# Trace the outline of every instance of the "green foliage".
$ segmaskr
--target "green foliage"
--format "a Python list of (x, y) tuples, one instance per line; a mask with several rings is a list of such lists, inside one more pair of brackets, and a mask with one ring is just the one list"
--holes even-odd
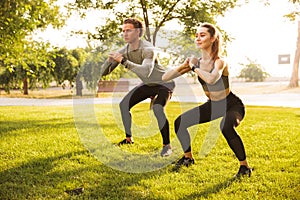
[(58, 84), (62, 84), (64, 82), (62, 81), (68, 80), (69, 75), (72, 74), (72, 68), (77, 66), (77, 61), (66, 48), (62, 48), (64, 49), (58, 49), (54, 54), (53, 62), (55, 63), (55, 66), (53, 71), (52, 74), (54, 78), (54, 79)]
[[(101, 162), (85, 149), (78, 135), (74, 122), (74, 111), (72, 106), (0, 106), (0, 147), (0, 188), (0, 199), (134, 199), (210, 199), (214, 200), (251, 199), (263, 199), (286, 200), (299, 199), (299, 189), (300, 171), (298, 149), (300, 141), (299, 108), (253, 107), (246, 107), (247, 111), (246, 117), (237, 129), (244, 142), (247, 153), (249, 164), (256, 169), (250, 178), (246, 177), (235, 181), (231, 179), (238, 169), (238, 162), (232, 152), (221, 133), (216, 145), (206, 157), (200, 158), (198, 153), (210, 123), (200, 125), (196, 136), (193, 141), (193, 150), (196, 162), (192, 167), (182, 169), (179, 173), (171, 171), (173, 164), (159, 170), (147, 173), (127, 173), (115, 170)], [(117, 142), (123, 138), (124, 134), (117, 125), (110, 105), (94, 105), (97, 118), (103, 129), (108, 132), (107, 139), (113, 142)], [(118, 147), (126, 152), (145, 153), (161, 149), (161, 137), (159, 132), (151, 137), (135, 137), (135, 144), (131, 146)], [(138, 104), (132, 111), (134, 123), (147, 125), (146, 119), (149, 114), (149, 104)], [(177, 103), (171, 102), (167, 107), (167, 114), (172, 122), (182, 111)], [(83, 194), (71, 196), (63, 191), (83, 187)], [(169, 123), (172, 129), (171, 139), (176, 138), (173, 128), (173, 123)], [(184, 109), (191, 108), (195, 104), (187, 104)], [(181, 151), (180, 147), (175, 151)], [(158, 156), (156, 159), (163, 159)]]
[(285, 17), (292, 21), (297, 21), (295, 20), (299, 19), (300, 15), (300, 10), (299, 12), (300, 6), (300, 1), (298, 0), (290, 0), (288, 1), (294, 4), (294, 9), (289, 13), (283, 16)]
[(30, 52), (30, 44), (28, 36), (29, 36), (36, 30), (46, 28), (49, 24), (53, 24), (55, 28), (64, 23), (59, 12), (59, 8), (53, 4), (53, 1), (48, 1), (49, 3), (42, 1), (4, 0), (0, 1), (0, 26), (4, 28), (0, 28), (0, 38), (1, 42), (0, 47), (0, 60), (2, 60), (4, 65), (8, 67), (12, 65), (23, 65), (26, 63), (26, 59), (30, 58), (32, 59), (35, 57), (27, 54)]
[(7, 68), (3, 67), (0, 66), (1, 71), (0, 74), (0, 88), (3, 88), (8, 94), (10, 93), (10, 89), (13, 88), (18, 88), (18, 86), (16, 86), (14, 81), (10, 81), (13, 80), (15, 78), (15, 74), (10, 73), (10, 72)]
[(238, 78), (243, 78), (248, 82), (260, 82), (265, 80), (269, 75), (267, 72), (263, 71), (263, 70), (260, 64), (258, 64), (254, 61), (251, 61), (248, 57), (248, 64), (240, 64), (244, 66), (244, 68), (243, 68), (238, 76)]
[[(59, 11), (59, 7), (54, 4), (55, 1), (48, 1), (10, 0), (2, 0), (0, 3), (0, 60), (1, 67), (7, 68), (7, 72), (0, 76), (5, 76), (5, 81), (1, 81), (7, 91), (18, 82), (19, 88), (23, 87), (22, 82), (26, 85), (28, 81), (30, 86), (34, 88), (37, 83), (41, 83), (45, 87), (49, 79), (48, 75), (51, 68), (47, 69), (48, 65), (47, 60), (50, 58), (46, 49), (49, 48), (49, 44), (41, 42), (37, 42), (32, 40), (31, 36), (35, 31), (44, 29), (51, 23), (54, 27), (58, 27), (62, 25), (64, 21)], [(28, 93), (28, 88), (24, 87), (24, 93)]]
[(118, 50), (120, 48), (125, 44), (122, 37), (118, 34), (102, 42), (102, 44), (94, 49), (86, 49), (88, 50), (85, 50), (89, 52), (87, 56), (86, 61), (82, 66), (82, 68), (80, 74), (83, 78), (84, 80), (87, 84), (88, 88), (96, 88), (99, 80), (117, 80), (121, 78), (128, 70), (126, 70), (122, 67), (117, 67), (117, 68), (113, 70), (113, 72), (105, 76), (101, 77), (100, 78), (101, 67), (105, 61), (108, 57), (108, 53), (111, 52)]
[(26, 53), (23, 57), (19, 59), (15, 57), (11, 57), (12, 60), (17, 59), (21, 61), (16, 64), (11, 63), (9, 66), (6, 65), (4, 60), (0, 61), (4, 73), (0, 73), (0, 76), (2, 80), (0, 83), (1, 87), (4, 87), (7, 92), (11, 89), (19, 88), (24, 90), (24, 94), (28, 93), (28, 88), (23, 86), (24, 82), (29, 83), (29, 88), (32, 89), (38, 87), (38, 86), (47, 87), (51, 79), (51, 72), (53, 65), (50, 58), (50, 55), (47, 50), (48, 46), (47, 44), (31, 41), (33, 42), (27, 42), (27, 46)]
[[(168, 42), (174, 45), (171, 50), (166, 52), (172, 57), (168, 58), (164, 56), (161, 61), (164, 66), (176, 63), (183, 58), (181, 56), (190, 53), (189, 47), (193, 45), (194, 47), (194, 42), (189, 37), (194, 34), (197, 27), (203, 21), (215, 23), (215, 17), (219, 15), (223, 15), (226, 11), (236, 6), (237, 0), (210, 1), (200, 2), (195, 0), (189, 1), (175, 0), (160, 1), (162, 0), (156, 0), (149, 2), (144, 0), (140, 1), (135, 0), (127, 1), (124, 0), (120, 1), (111, 0), (107, 1), (95, 0), (97, 1), (85, 0), (79, 0), (69, 4), (70, 11), (78, 11), (84, 18), (86, 10), (90, 9), (103, 10), (106, 14), (104, 18), (105, 24), (96, 28), (96, 33), (87, 33), (89, 39), (94, 40), (101, 41), (101, 51), (104, 53), (100, 56), (106, 55), (107, 51), (113, 51), (117, 45), (119, 49), (122, 43), (120, 40), (121, 26), (124, 19), (130, 17), (136, 17), (142, 19), (145, 24), (145, 31), (144, 38), (163, 50), (166, 51), (167, 46), (161, 47), (159, 43), (159, 38), (164, 34), (168, 35), (168, 33), (159, 34), (162, 29), (167, 23), (176, 22), (180, 24), (184, 29), (180, 35), (181, 39), (178, 41), (188, 41), (188, 43), (181, 43), (182, 46), (175, 50), (173, 47), (177, 45), (177, 43), (171, 43), (175, 40)], [(102, 80), (112, 80), (119, 79), (126, 71), (121, 68), (117, 68), (109, 75), (105, 77), (101, 77)], [(89, 60), (84, 69), (86, 71), (94, 71), (93, 66), (99, 65), (102, 61), (94, 63)], [(93, 81), (94, 83), (96, 78), (87, 77), (87, 73), (85, 72), (84, 75), (90, 86)], [(189, 51), (182, 52), (187, 49)], [(102, 47), (109, 47), (106, 49)], [(228, 39), (225, 33), (226, 38)]]
[(163, 35), (168, 42), (169, 43), (165, 46), (167, 47), (161, 47), (164, 51), (170, 55), (170, 59), (168, 64), (166, 65), (178, 65), (178, 64), (183, 62), (186, 58), (191, 56), (192, 55), (199, 57), (201, 56), (201, 52), (196, 47), (193, 37), (188, 36), (181, 32), (177, 31), (173, 30), (175, 31), (162, 31)]
[(100, 77), (101, 67), (108, 56), (107, 52), (103, 54), (103, 50), (99, 47), (94, 51), (90, 52), (87, 57), (87, 59), (82, 68), (80, 73), (86, 83), (88, 87), (88, 88), (93, 89), (97, 87), (98, 85), (98, 81), (101, 80), (118, 80), (128, 71), (124, 69), (125, 68), (118, 66), (120, 67), (115, 68), (113, 72), (105, 76)]
[(57, 50), (53, 52), (53, 57), (52, 59), (55, 64), (54, 70), (52, 71), (52, 75), (57, 83), (60, 84), (67, 80), (72, 86), (76, 79), (77, 75), (79, 75), (80, 69), (84, 64), (86, 61), (87, 54), (85, 50), (80, 48), (72, 50), (69, 50), (65, 48), (61, 48), (63, 49), (57, 49)]
[(88, 88), (94, 89), (96, 88), (98, 84), (97, 84), (100, 77), (100, 68), (103, 63), (105, 58), (103, 57), (102, 53), (96, 50), (97, 51), (92, 51), (88, 53), (86, 61), (83, 65), (80, 71), (80, 73), (84, 80), (87, 84)]
[[(300, 10), (299, 12), (300, 6), (300, 1), (298, 0), (286, 0), (286, 3), (293, 4), (294, 8), (290, 10), (290, 13), (285, 14), (284, 17), (292, 21), (297, 21), (295, 20), (299, 19), (300, 15)], [(261, 0), (265, 5), (266, 6), (271, 5), (272, 3), (276, 4), (277, 2), (274, 0), (275, 1), (269, 0)]]
[[(196, 0), (189, 1), (177, 0), (170, 0), (164, 1), (160, 0), (156, 0), (149, 2), (144, 0), (140, 1), (136, 0), (126, 1), (128, 0), (117, 1), (113, 0), (105, 1), (98, 0), (94, 1), (88, 0), (79, 0), (74, 3), (70, 4), (69, 8), (83, 13), (90, 8), (104, 10), (107, 14), (105, 20), (106, 24), (98, 28), (97, 27), (98, 34), (90, 34), (90, 36), (103, 41), (115, 36), (121, 32), (120, 26), (125, 18), (132, 17), (142, 18), (145, 23), (146, 28), (145, 39), (152, 42), (155, 46), (156, 42), (156, 37), (159, 30), (169, 22), (177, 22), (184, 26), (184, 34), (190, 35), (195, 32), (197, 25), (203, 21), (215, 23), (215, 16), (222, 15), (228, 10), (235, 7), (237, 3), (237, 0), (209, 1), (200, 2)], [(151, 33), (150, 27), (152, 29)], [(126, 7), (126, 9), (122, 8)]]

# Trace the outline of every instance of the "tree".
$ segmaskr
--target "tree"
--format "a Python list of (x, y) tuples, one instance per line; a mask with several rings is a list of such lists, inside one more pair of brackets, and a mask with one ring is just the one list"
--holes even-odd
[(289, 85), (289, 87), (298, 87), (299, 85), (299, 69), (300, 53), (300, 21), (298, 21), (298, 34), (296, 48), (294, 59), (293, 65), (293, 69)]
[(38, 42), (27, 42), (28, 47), (26, 52), (28, 57), (22, 58), (22, 63), (17, 63), (8, 67), (5, 67), (3, 59), (1, 61), (2, 74), (0, 71), (0, 77), (2, 80), (0, 83), (5, 89), (6, 92), (9, 93), (11, 88), (17, 89), (18, 88), (23, 88), (23, 94), (27, 95), (29, 89), (37, 88), (38, 86), (47, 87), (51, 79), (51, 72), (53, 65), (51, 61), (50, 56), (47, 51), (48, 46), (42, 43)]
[[(123, 68), (117, 68), (111, 73), (105, 76), (100, 77), (100, 66), (102, 66), (104, 62), (107, 57), (107, 51), (105, 45), (103, 45), (90, 52), (87, 57), (86, 61), (81, 69), (80, 74), (84, 79), (84, 80), (87, 84), (87, 88), (93, 89), (97, 87), (98, 85), (98, 81), (101, 80), (118, 80), (128, 71)], [(111, 46), (113, 43), (109, 42), (107, 45)]]
[(79, 70), (79, 61), (72, 55), (73, 51), (65, 48), (63, 48), (56, 51), (55, 50), (53, 61), (55, 64), (54, 70), (52, 72), (54, 79), (58, 85), (62, 85), (65, 80), (69, 81), (70, 85), (72, 85)]
[(56, 50), (52, 52), (53, 56), (52, 60), (55, 64), (53, 69), (51, 73), (52, 73), (52, 76), (58, 85), (62, 85), (63, 89), (65, 87), (64, 82), (64, 81), (68, 81), (72, 88), (75, 82), (76, 95), (82, 96), (81, 95), (82, 86), (82, 82), (81, 78), (83, 75), (82, 68), (84, 68), (88, 55), (84, 49), (80, 48), (69, 50), (65, 48), (60, 48), (62, 49), (56, 49)]
[(86, 83), (88, 88), (93, 88), (93, 89), (97, 87), (97, 82), (99, 79), (100, 70), (100, 66), (104, 63), (104, 59), (101, 52), (100, 52), (96, 50), (94, 51), (90, 51), (90, 52), (87, 56), (86, 62), (84, 64), (80, 71), (80, 73)]
[[(202, 22), (205, 21), (215, 23), (214, 17), (218, 15), (223, 15), (227, 10), (236, 6), (237, 0), (226, 0), (220, 1), (216, 0), (208, 1), (202, 1), (192, 0), (188, 1), (184, 0), (154, 0), (150, 2), (143, 0), (123, 0), (119, 1), (113, 0), (104, 1), (100, 0), (78, 0), (69, 6), (70, 8), (78, 11), (84, 15), (85, 10), (89, 8), (100, 9), (107, 13), (105, 18), (106, 24), (96, 30), (98, 33), (88, 35), (92, 38), (104, 41), (120, 33), (120, 24), (122, 24), (124, 18), (131, 17), (135, 17), (142, 18), (145, 23), (146, 32), (145, 33), (145, 39), (152, 42), (155, 46), (156, 42), (156, 37), (160, 29), (169, 22), (174, 21), (182, 25), (184, 29), (183, 32), (189, 35), (195, 32), (195, 28)], [(154, 27), (151, 33), (150, 27)], [(123, 10), (125, 6), (127, 9)]]
[(84, 64), (86, 60), (87, 56), (87, 54), (85, 50), (81, 48), (77, 48), (77, 49), (72, 50), (72, 52), (71, 52), (74, 58), (76, 58), (78, 65), (76, 71), (74, 72), (77, 72), (72, 75), (76, 77), (69, 77), (74, 79), (72, 80), (75, 81), (75, 85), (76, 93), (77, 96), (82, 96), (82, 92), (83, 86), (81, 78), (81, 73), (79, 73), (81, 68)]
[(294, 58), (293, 67), (292, 73), (289, 85), (289, 87), (298, 87), (299, 85), (299, 71), (300, 53), (300, 14), (300, 0), (288, 0), (291, 2), (294, 4), (295, 4), (295, 10), (292, 12), (284, 16), (290, 19), (292, 21), (296, 21), (298, 17), (298, 34), (297, 38), (296, 47)]
[[(96, 34), (88, 33), (88, 38), (98, 40), (102, 42), (111, 41), (113, 44), (113, 39), (120, 35), (121, 31), (121, 25), (124, 19), (130, 17), (136, 17), (144, 20), (145, 26), (145, 33), (144, 35), (145, 39), (153, 43), (153, 45), (160, 48), (159, 43), (157, 46), (157, 37), (160, 31), (166, 24), (172, 22), (182, 26), (185, 37), (191, 37), (195, 32), (196, 27), (202, 22), (206, 21), (207, 22), (215, 23), (215, 17), (219, 15), (224, 15), (227, 10), (235, 7), (238, 0), (212, 0), (208, 1), (188, 0), (154, 0), (150, 2), (145, 0), (120, 0), (122, 1), (112, 0), (105, 1), (99, 0), (76, 0), (75, 3), (70, 4), (68, 8), (79, 12), (84, 17), (87, 9), (91, 9), (102, 10), (105, 15), (103, 18), (105, 22), (104, 26), (96, 27)], [(111, 76), (119, 77), (124, 72), (121, 70), (114, 70)], [(88, 62), (89, 69), (91, 70), (93, 62)]]
[[(38, 43), (32, 40), (31, 35), (37, 30), (41, 30), (45, 28), (51, 23), (54, 27), (58, 27), (64, 23), (63, 19), (59, 11), (59, 7), (54, 4), (56, 0), (42, 1), (18, 0), (0, 0), (0, 41), (1, 39), (0, 48), (0, 61), (1, 67), (6, 68), (11, 75), (17, 79), (22, 77), (22, 85), (24, 86), (24, 94), (28, 94), (28, 78), (35, 78), (35, 80), (41, 80), (42, 77), (36, 77), (40, 74), (39, 70), (47, 67), (48, 52), (47, 51), (47, 44), (42, 43)], [(22, 74), (15, 74), (19, 72)], [(9, 91), (9, 84), (7, 88)]]
[[(292, 21), (296, 21), (298, 17), (298, 34), (297, 38), (296, 47), (294, 58), (293, 67), (291, 78), (289, 83), (289, 87), (298, 87), (299, 85), (299, 71), (300, 53), (300, 13), (300, 0), (288, 0), (288, 2), (290, 2), (294, 4), (295, 5), (294, 10), (290, 13), (289, 13), (284, 16)], [(267, 4), (269, 4), (269, 0), (262, 0)]]
[(252, 81), (256, 82), (260, 82), (265, 80), (269, 75), (268, 73), (263, 71), (261, 65), (256, 63), (256, 62), (251, 60), (248, 58), (247, 58), (249, 63), (247, 64), (242, 64), (240, 65), (245, 66), (241, 71), (239, 75), (238, 74), (238, 78), (243, 78), (247, 81), (245, 82), (252, 82)]

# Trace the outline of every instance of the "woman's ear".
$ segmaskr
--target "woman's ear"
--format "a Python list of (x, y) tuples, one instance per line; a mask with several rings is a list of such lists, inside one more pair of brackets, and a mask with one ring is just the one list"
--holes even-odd
[(210, 39), (212, 43), (215, 42), (216, 38), (217, 40), (217, 36), (212, 36), (214, 37), (210, 37), (212, 38)]

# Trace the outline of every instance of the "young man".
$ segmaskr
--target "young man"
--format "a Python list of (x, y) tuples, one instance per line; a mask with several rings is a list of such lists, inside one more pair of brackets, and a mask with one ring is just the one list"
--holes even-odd
[(124, 21), (122, 30), (124, 39), (127, 44), (117, 52), (111, 52), (108, 59), (105, 62), (102, 67), (102, 76), (109, 74), (112, 71), (120, 64), (137, 75), (142, 81), (142, 83), (133, 89), (124, 97), (120, 103), (120, 107), (122, 119), (125, 130), (126, 138), (119, 143), (119, 145), (128, 144), (133, 144), (133, 139), (131, 129), (132, 120), (130, 110), (136, 104), (148, 98), (153, 100), (153, 105), (152, 107), (159, 126), (163, 141), (163, 147), (161, 152), (161, 156), (169, 156), (172, 152), (170, 144), (169, 122), (165, 114), (164, 108), (171, 97), (175, 85), (174, 81), (162, 81), (162, 76), (165, 72), (165, 69), (160, 66), (155, 56), (156, 55), (154, 46), (151, 43), (141, 39), (143, 32), (143, 26), (142, 22), (134, 18), (129, 18)]

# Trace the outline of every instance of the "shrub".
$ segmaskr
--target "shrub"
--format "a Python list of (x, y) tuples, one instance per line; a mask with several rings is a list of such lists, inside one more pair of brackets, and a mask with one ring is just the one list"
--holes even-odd
[(243, 78), (247, 81), (245, 82), (261, 82), (265, 80), (269, 75), (267, 72), (263, 71), (263, 70), (260, 64), (258, 64), (254, 61), (253, 61), (248, 58), (249, 63), (247, 64), (241, 64), (241, 65), (245, 66), (241, 71), (239, 75), (238, 74), (238, 78)]

